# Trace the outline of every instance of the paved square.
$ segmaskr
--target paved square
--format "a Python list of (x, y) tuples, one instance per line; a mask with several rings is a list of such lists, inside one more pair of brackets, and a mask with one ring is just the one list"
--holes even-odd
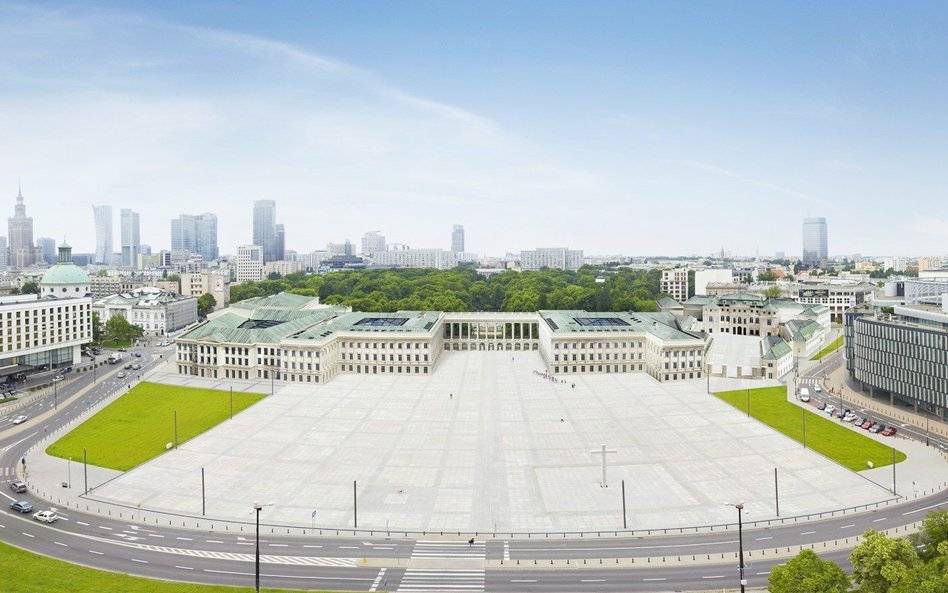
[[(359, 528), (485, 531), (604, 530), (622, 528), (620, 480), (625, 480), (630, 529), (731, 523), (734, 512), (722, 503), (744, 500), (746, 521), (774, 517), (774, 467), (779, 468), (780, 514), (786, 516), (870, 503), (890, 498), (881, 487), (817, 455), (707, 394), (704, 379), (664, 385), (643, 374), (610, 374), (566, 377), (566, 383), (553, 383), (533, 373), (545, 367), (537, 353), (444, 352), (432, 376), (339, 375), (325, 386), (278, 386), (276, 394), (194, 440), (94, 490), (93, 497), (134, 506), (199, 515), (201, 510), (201, 467), (206, 469), (207, 516), (250, 521), (253, 501), (276, 503), (263, 516), (265, 521), (309, 526), (313, 509), (319, 526), (352, 527), (352, 483), (358, 481)], [(601, 444), (617, 451), (608, 455), (608, 488), (601, 488)], [(205, 385), (209, 382), (168, 374), (155, 379)]]

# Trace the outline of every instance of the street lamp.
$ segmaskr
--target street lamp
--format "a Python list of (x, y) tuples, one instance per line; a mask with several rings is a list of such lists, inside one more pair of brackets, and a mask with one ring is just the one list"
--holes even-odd
[(739, 502), (737, 503), (725, 503), (725, 506), (732, 506), (738, 510), (739, 542), (739, 563), (740, 585), (740, 589), (741, 593), (745, 593), (745, 588), (746, 582), (744, 572), (743, 545), (742, 536), (742, 511), (744, 507), (744, 502)]
[(254, 502), (254, 508), (256, 516), (256, 532), (255, 555), (255, 589), (256, 593), (259, 593), (260, 589), (260, 548), (259, 544), (260, 522), (260, 512), (264, 507), (273, 505), (273, 503), (264, 503)]

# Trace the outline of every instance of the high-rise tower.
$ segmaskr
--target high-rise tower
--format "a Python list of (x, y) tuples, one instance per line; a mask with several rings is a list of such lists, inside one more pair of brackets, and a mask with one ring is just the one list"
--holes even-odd
[(103, 205), (97, 206), (93, 205), (95, 233), (96, 240), (95, 259), (95, 263), (109, 265), (113, 252), (113, 232), (112, 207), (109, 205)]
[(16, 200), (14, 217), (8, 218), (9, 261), (11, 266), (18, 268), (28, 267), (34, 263), (36, 250), (33, 239), (33, 218), (26, 215), (26, 210), (21, 188), (18, 188), (18, 195)]
[(465, 252), (465, 238), (463, 225), (459, 225), (455, 224), (453, 227), (451, 245), (451, 251), (456, 252)]
[(803, 223), (802, 236), (803, 263), (812, 266), (824, 266), (828, 258), (828, 250), (827, 227), (826, 220), (822, 217), (816, 218), (805, 218)]
[(130, 209), (122, 209), (120, 213), (121, 219), (121, 231), (122, 265), (126, 267), (138, 268), (138, 256), (141, 250), (140, 235), (139, 214)]
[(253, 210), (253, 244), (262, 247), (264, 261), (276, 261), (276, 223), (275, 221), (276, 205), (274, 200), (255, 200)]

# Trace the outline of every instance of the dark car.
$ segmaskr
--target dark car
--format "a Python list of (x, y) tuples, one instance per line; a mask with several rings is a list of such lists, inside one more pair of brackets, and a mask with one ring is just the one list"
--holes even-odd
[(870, 426), (869, 432), (872, 433), (876, 433), (880, 432), (886, 428), (885, 425), (881, 424), (876, 424), (871, 427)]
[(827, 404), (824, 402), (820, 402), (818, 405), (818, 409), (820, 410), (824, 410), (826, 408)]
[(33, 511), (33, 505), (27, 501), (15, 501), (8, 506), (13, 510), (22, 513), (29, 513)]
[(143, 355), (139, 352), (135, 352), (134, 354), (133, 352), (133, 356), (140, 358)]
[(128, 370), (132, 369), (132, 363), (129, 363), (124, 366), (125, 371), (126, 370)]
[(127, 352), (127, 349), (125, 348), (118, 348), (117, 351), (120, 352)]
[(27, 490), (27, 486), (23, 481), (19, 480), (15, 480), (10, 483), (10, 488), (13, 492), (18, 493), (25, 493)]
[(69, 373), (73, 371), (73, 367), (72, 366), (68, 366), (61, 370), (60, 373), (63, 374)]

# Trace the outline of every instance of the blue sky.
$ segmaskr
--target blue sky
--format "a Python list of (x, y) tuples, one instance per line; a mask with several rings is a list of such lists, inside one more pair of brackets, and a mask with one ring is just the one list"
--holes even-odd
[(703, 254), (723, 248), (736, 253), (799, 253), (802, 217), (828, 218), (831, 254), (945, 254), (948, 231), (946, 184), (948, 5), (936, 3), (568, 2), (198, 2), (0, 3), (0, 180), (7, 179), (10, 214), (19, 176), (39, 236), (67, 236), (80, 252), (93, 248), (91, 204), (110, 203), (117, 210), (129, 206), (141, 212), (143, 241), (159, 248), (169, 244), (169, 220), (180, 212), (216, 211), (224, 253), (251, 239), (250, 213), (253, 199), (277, 199), (279, 219), (287, 224), (288, 247), (303, 252), (378, 229), (391, 241), (419, 247), (448, 247), (452, 223), (465, 224), (469, 250), (493, 255), (541, 246), (570, 246), (594, 254)]

